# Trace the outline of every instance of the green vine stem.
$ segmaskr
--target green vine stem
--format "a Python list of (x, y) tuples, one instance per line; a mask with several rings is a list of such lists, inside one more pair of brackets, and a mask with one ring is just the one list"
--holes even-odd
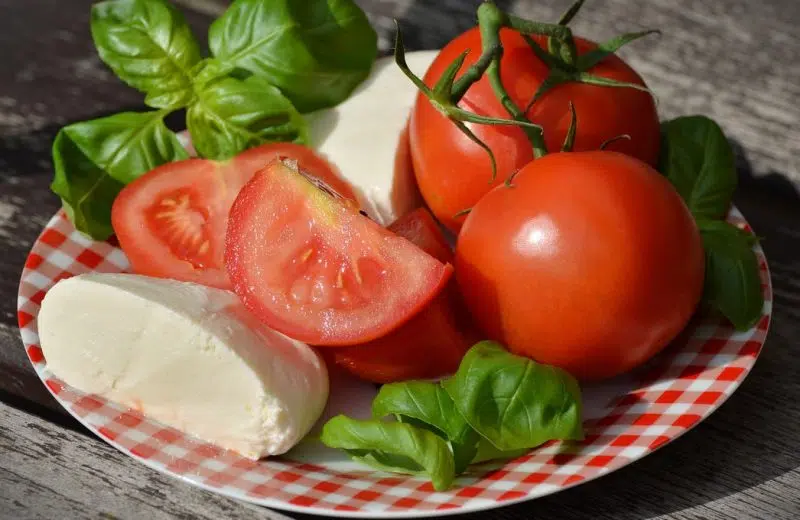
[[(521, 127), (527, 132), (541, 136), (542, 128), (530, 122), (523, 116), (513, 120), (483, 116), (461, 109), (453, 102), (452, 95), (456, 75), (461, 68), (466, 57), (466, 52), (462, 53), (448, 67), (436, 83), (433, 88), (428, 87), (423, 80), (414, 74), (407, 65), (402, 34), (396, 21), (395, 62), (401, 70), (429, 100), (434, 108), (450, 120), (470, 139), (486, 151), (490, 159), (492, 172), (490, 183), (493, 183), (496, 177), (496, 161), (493, 153), (489, 147), (474, 134), (465, 123), (471, 123), (489, 125), (505, 125)], [(489, 62), (488, 69), (495, 63), (499, 65), (499, 58), (496, 54), (491, 60), (483, 60)], [(489, 46), (486, 54), (497, 52)], [(475, 81), (481, 76), (477, 74)]]
[[(584, 4), (585, 0), (576, 0), (555, 24), (529, 20), (504, 13), (490, 0), (486, 0), (478, 8), (477, 15), (482, 47), (480, 57), (456, 80), (466, 58), (466, 51), (453, 61), (433, 88), (429, 88), (423, 81), (412, 73), (406, 64), (401, 32), (397, 26), (395, 53), (395, 61), (404, 73), (430, 101), (433, 107), (450, 120), (470, 139), (486, 151), (491, 161), (492, 171), (491, 184), (496, 179), (496, 162), (492, 150), (473, 133), (466, 123), (518, 126), (524, 131), (533, 149), (535, 159), (548, 154), (542, 128), (529, 120), (526, 115), (535, 103), (549, 90), (563, 83), (574, 82), (603, 87), (630, 88), (652, 93), (649, 89), (641, 85), (613, 80), (592, 74), (588, 70), (630, 42), (651, 34), (659, 34), (657, 30), (626, 33), (598, 45), (596, 49), (579, 56), (573, 34), (568, 25)], [(547, 65), (550, 72), (523, 110), (507, 93), (502, 80), (500, 63), (504, 54), (499, 31), (505, 27), (522, 34), (534, 54)], [(472, 85), (485, 75), (495, 95), (511, 118), (507, 119), (480, 116), (461, 109), (457, 105)], [(574, 142), (576, 119), (574, 107), (570, 104), (572, 123), (564, 146), (570, 150)], [(547, 50), (531, 37), (538, 36), (547, 38)]]
[[(502, 46), (499, 35), (501, 28), (511, 23), (510, 17), (498, 9), (495, 4), (486, 1), (478, 9), (478, 15), (479, 27), (484, 55), (493, 52), (495, 57), (489, 63), (486, 73), (491, 86), (498, 99), (511, 117), (520, 122), (529, 122), (524, 113), (511, 98), (504, 87), (501, 76), (500, 64), (503, 54)], [(542, 129), (538, 128), (522, 127), (533, 148), (535, 159), (546, 155), (547, 151)], [(557, 32), (558, 26), (531, 22), (538, 30), (546, 32)], [(493, 50), (499, 47), (499, 51)]]

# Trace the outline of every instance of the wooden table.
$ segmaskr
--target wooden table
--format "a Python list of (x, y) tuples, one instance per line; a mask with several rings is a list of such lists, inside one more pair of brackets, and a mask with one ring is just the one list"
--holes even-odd
[[(736, 145), (742, 179), (736, 201), (762, 238), (772, 271), (775, 294), (774, 324), (760, 360), (740, 390), (709, 419), (666, 448), (618, 472), (560, 494), (483, 514), (479, 518), (614, 519), (758, 518), (771, 520), (800, 518), (800, 197), (795, 182), (800, 183), (800, 4), (797, 0), (650, 0), (591, 0), (574, 25), (578, 33), (600, 39), (630, 28), (661, 27), (663, 37), (635, 43), (622, 53), (645, 77), (659, 98), (663, 117), (700, 112), (719, 120)], [(0, 518), (89, 518), (285, 518), (276, 513), (211, 494), (150, 470), (89, 434), (50, 397), (29, 366), (17, 334), (15, 306), (18, 279), (27, 250), (58, 203), (47, 187), (51, 178), (50, 145), (59, 127), (68, 122), (141, 106), (141, 97), (115, 80), (97, 58), (88, 33), (88, 0), (0, 0), (0, 263)], [(381, 35), (382, 50), (389, 49), (394, 17), (403, 25), (409, 49), (437, 48), (474, 22), (474, 0), (361, 0)], [(197, 34), (204, 34), (210, 19), (228, 3), (217, 0), (180, 0)], [(553, 20), (568, 0), (500, 1), (504, 9)]]

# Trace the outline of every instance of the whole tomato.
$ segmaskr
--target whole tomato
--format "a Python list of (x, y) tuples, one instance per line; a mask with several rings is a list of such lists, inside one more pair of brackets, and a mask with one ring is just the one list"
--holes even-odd
[[(419, 94), (410, 118), (410, 144), (414, 169), (421, 193), (436, 217), (450, 229), (457, 232), (464, 218), (455, 215), (472, 206), (493, 187), (533, 159), (532, 145), (519, 127), (470, 124), (470, 128), (493, 152), (497, 162), (497, 176), (492, 183), (491, 162), (485, 150), (469, 139), (449, 120), (435, 109), (428, 99)], [(608, 148), (633, 156), (653, 166), (658, 158), (660, 139), (659, 119), (652, 96), (647, 92), (628, 87), (607, 87), (567, 81), (552, 88), (536, 101), (526, 115), (530, 121), (542, 126), (548, 150), (552, 152), (559, 150), (566, 136), (571, 117), (568, 103), (573, 102), (578, 120), (574, 151), (597, 150), (606, 141), (625, 134), (631, 139), (614, 141)], [(526, 107), (551, 70), (537, 57), (520, 34), (508, 29), (501, 29), (500, 38), (504, 51), (500, 66), (502, 81), (512, 100), (521, 108)], [(441, 50), (423, 79), (428, 86), (434, 85), (448, 66), (465, 50), (469, 50), (459, 75), (477, 60), (481, 53), (481, 37), (477, 27), (458, 36)], [(462, 109), (484, 116), (509, 118), (485, 75), (471, 86), (458, 105)], [(610, 55), (586, 71), (597, 77), (645, 86), (643, 79), (619, 57)], [(575, 37), (578, 56), (597, 48), (597, 43)], [(542, 46), (546, 48), (545, 38), (533, 37)]]
[(595, 380), (614, 376), (637, 366), (661, 350), (686, 326), (702, 295), (704, 276), (704, 254), (700, 236), (693, 218), (680, 196), (668, 181), (647, 164), (618, 152), (597, 151), (551, 154), (527, 164), (513, 179), (512, 186), (498, 186), (482, 198), (468, 215), (457, 241), (455, 265), (458, 284), (472, 314), (488, 337), (505, 343), (512, 351), (568, 370), (581, 380)]

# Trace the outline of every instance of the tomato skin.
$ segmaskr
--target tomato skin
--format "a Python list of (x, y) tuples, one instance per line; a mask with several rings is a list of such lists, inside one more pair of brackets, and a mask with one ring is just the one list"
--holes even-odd
[[(120, 245), (130, 262), (133, 272), (143, 275), (189, 281), (226, 290), (230, 285), (221, 261), (224, 250), (224, 237), (227, 219), (225, 215), (235, 196), (228, 188), (219, 164), (201, 159), (188, 159), (157, 167), (129, 184), (119, 193), (112, 206), (112, 225)], [(181, 247), (167, 235), (160, 234), (159, 230), (168, 229), (171, 223), (160, 218), (158, 209), (168, 210), (182, 197), (188, 197), (187, 213), (194, 212), (200, 220), (190, 235), (194, 243), (194, 236), (198, 237), (197, 249), (208, 243), (207, 251), (202, 257)], [(167, 205), (166, 201), (171, 199), (174, 203)]]
[(328, 189), (334, 192), (341, 198), (357, 204), (357, 197), (351, 185), (337, 174), (335, 168), (324, 159), (318, 155), (309, 147), (294, 143), (287, 142), (283, 143), (274, 143), (249, 149), (239, 154), (232, 160), (236, 166), (236, 170), (247, 174), (242, 177), (242, 182), (240, 188), (250, 180), (255, 172), (263, 168), (274, 159), (282, 157), (297, 160), (300, 168), (309, 176), (322, 181)]
[(319, 346), (339, 346), (359, 344), (387, 334), (409, 320), (440, 292), (451, 277), (453, 269), (359, 213), (355, 207), (331, 196), (320, 190), (287, 162), (275, 160), (258, 172), (239, 193), (231, 209), (226, 237), (225, 264), (235, 291), (247, 308), (269, 326), (297, 340)]
[(116, 198), (112, 207), (112, 224), (121, 247), (130, 261), (133, 271), (144, 275), (188, 281), (229, 290), (231, 285), (223, 264), (224, 243), (229, 211), (240, 189), (251, 179), (255, 172), (277, 157), (288, 157), (296, 160), (309, 175), (325, 183), (351, 204), (357, 205), (355, 195), (349, 184), (338, 177), (330, 166), (309, 148), (291, 143), (274, 143), (252, 148), (227, 161), (221, 162), (194, 158), (162, 165), (148, 172), (125, 187)]
[[(458, 232), (464, 217), (455, 218), (456, 213), (471, 207), (488, 191), (533, 159), (532, 147), (521, 128), (505, 126), (470, 125), (470, 129), (493, 150), (497, 165), (497, 178), (491, 182), (491, 163), (485, 151), (460, 132), (453, 123), (439, 113), (423, 95), (419, 94), (410, 118), (410, 142), (415, 173), (421, 193), (436, 217), (451, 230)], [(653, 165), (657, 163), (660, 141), (659, 121), (654, 101), (648, 93), (629, 88), (602, 87), (576, 83), (566, 83), (557, 86), (543, 95), (526, 114), (531, 121), (542, 126), (548, 151), (559, 151), (568, 131), (570, 119), (569, 102), (574, 102), (578, 122), (574, 151), (597, 150), (604, 141), (625, 134), (630, 136), (631, 140), (619, 140), (609, 145), (608, 149), (623, 152)], [(504, 52), (501, 62), (501, 77), (511, 98), (521, 109), (526, 106), (548, 74), (549, 68), (536, 57), (522, 37), (514, 31), (503, 29), (500, 34)], [(481, 51), (481, 40), (478, 28), (473, 28), (458, 36), (442, 49), (423, 79), (431, 87), (450, 64), (465, 50), (469, 50), (460, 75), (479, 58)], [(461, 108), (485, 116), (509, 118), (508, 114), (496, 98), (485, 75), (471, 86), (459, 104)], [(594, 75), (645, 86), (641, 77), (617, 56), (611, 55), (589, 70)], [(596, 43), (575, 37), (579, 56), (597, 47)], [(543, 38), (535, 38), (545, 49), (547, 44)]]
[(456, 245), (456, 279), (472, 314), (488, 337), (505, 343), (512, 351), (568, 370), (581, 380), (598, 380), (624, 373), (658, 353), (684, 328), (694, 312), (702, 295), (705, 263), (701, 238), (691, 213), (669, 182), (646, 164), (617, 152), (552, 153), (525, 166), (513, 180), (513, 187), (499, 186), (486, 195), (467, 217)]
[(454, 256), (453, 248), (447, 240), (443, 232), (427, 208), (418, 208), (399, 218), (389, 225), (388, 229), (394, 233), (408, 240), (427, 253), (443, 263), (452, 263)]
[[(464, 354), (478, 339), (468, 318), (454, 278), (447, 286), (426, 306), (405, 324), (389, 334), (360, 345), (335, 349), (332, 354), (334, 362), (362, 379), (377, 383), (387, 383), (415, 379), (431, 379), (455, 373)], [(427, 209), (419, 208), (393, 222), (388, 229), (407, 239), (441, 262), (452, 263), (454, 255), (442, 232)]]

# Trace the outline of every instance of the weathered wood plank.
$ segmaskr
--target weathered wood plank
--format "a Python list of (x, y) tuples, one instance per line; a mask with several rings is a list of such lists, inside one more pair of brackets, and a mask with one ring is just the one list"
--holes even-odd
[(132, 460), (103, 442), (62, 428), (0, 402), (0, 516), (11, 519), (38, 518), (59, 518), (80, 519), (87, 518), (217, 520), (221, 519), (286, 520), (284, 515), (210, 493), (154, 471)]
[[(774, 322), (764, 353), (744, 385), (716, 414), (677, 442), (630, 467), (570, 491), (532, 502), (466, 518), (699, 519), (753, 518), (774, 520), (800, 518), (800, 456), (796, 444), (800, 425), (800, 359), (795, 353), (800, 331), (800, 198), (790, 180), (800, 181), (800, 30), (800, 4), (795, 0), (747, 0), (638, 2), (634, 0), (590, 0), (574, 24), (577, 33), (599, 40), (627, 30), (660, 27), (664, 36), (635, 43), (620, 53), (642, 73), (659, 98), (662, 116), (704, 112), (719, 121), (738, 146), (742, 180), (737, 202), (761, 236), (772, 269), (776, 300)], [(0, 403), (0, 515), (15, 518), (97, 518), (105, 512), (121, 518), (269, 518), (268, 512), (206, 493), (152, 471), (91, 436), (54, 402), (31, 370), (18, 340), (14, 307), (19, 272), (30, 245), (58, 204), (47, 188), (51, 177), (49, 148), (56, 131), (67, 122), (121, 110), (141, 108), (141, 96), (114, 79), (97, 58), (87, 31), (90, 0), (0, 0), (0, 19), (8, 21), (0, 35), (0, 215), (0, 392), (1, 398), (36, 413), (32, 416)], [(474, 23), (475, 0), (359, 0), (378, 29), (382, 51), (390, 51), (396, 18), (401, 23), (409, 49), (437, 48)], [(498, 4), (521, 15), (554, 20), (570, 0), (500, 0)], [(230, 3), (226, 0), (178, 0), (197, 35), (203, 38), (210, 18)]]

